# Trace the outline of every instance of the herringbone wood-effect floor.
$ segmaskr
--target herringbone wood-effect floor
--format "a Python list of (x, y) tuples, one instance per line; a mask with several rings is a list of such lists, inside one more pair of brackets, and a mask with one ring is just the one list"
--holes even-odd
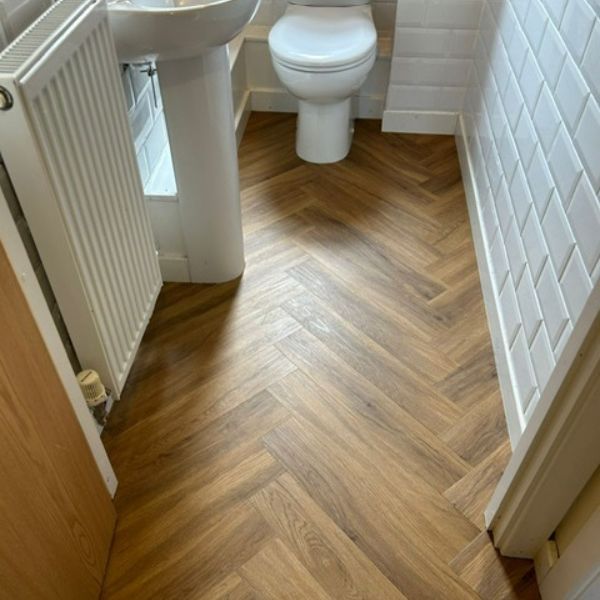
[(454, 141), (451, 137), (381, 134), (379, 121), (359, 121), (351, 155), (341, 163), (321, 167), (301, 162), (294, 153), (294, 117), (286, 115), (253, 114), (239, 152), (248, 268), (240, 281), (216, 286), (168, 284), (163, 290), (121, 403), (117, 406), (105, 437), (121, 485), (116, 499), (119, 521), (104, 589), (104, 598), (245, 599), (275, 600), (537, 598), (537, 591), (531, 562), (499, 558), (484, 530), (482, 511), (510, 455)]

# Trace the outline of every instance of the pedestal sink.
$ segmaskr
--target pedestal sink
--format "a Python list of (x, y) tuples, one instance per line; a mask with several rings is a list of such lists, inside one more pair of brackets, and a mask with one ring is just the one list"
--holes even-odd
[(195, 282), (221, 282), (237, 278), (243, 271), (244, 261), (239, 192), (239, 179), (230, 72), (226, 44), (238, 34), (253, 16), (260, 0), (108, 0), (109, 16), (119, 59), (124, 62), (156, 61), (172, 155), (191, 280)]

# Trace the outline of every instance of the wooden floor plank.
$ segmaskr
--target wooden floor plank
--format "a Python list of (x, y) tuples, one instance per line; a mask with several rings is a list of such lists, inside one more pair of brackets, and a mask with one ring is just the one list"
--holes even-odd
[(261, 600), (256, 591), (251, 589), (249, 585), (236, 573), (232, 573), (207, 591), (193, 599), (196, 600)]
[(246, 269), (238, 280), (218, 285), (167, 284), (163, 287), (121, 399), (102, 434), (120, 483), (115, 501), (119, 518), (102, 595), (103, 599), (306, 600), (538, 599), (532, 563), (499, 558), (483, 529), (483, 510), (510, 453), (454, 138), (450, 136), (382, 134), (380, 121), (358, 120), (350, 155), (338, 164), (306, 164), (294, 153), (295, 115), (253, 113), (239, 150)]
[(300, 331), (282, 340), (277, 346), (290, 360), (314, 379), (342, 405), (350, 406), (356, 411), (364, 414), (367, 419), (376, 420), (383, 434), (387, 433), (388, 437), (403, 456), (403, 466), (417, 476), (423, 473), (428, 473), (437, 490), (443, 491), (467, 474), (470, 467), (444, 444), (428, 429), (422, 425), (405, 410), (332, 352), (326, 346), (307, 331)]
[[(346, 363), (432, 431), (439, 432), (456, 423), (462, 415), (462, 411), (454, 404), (428, 384), (428, 380), (435, 379), (436, 370), (433, 360), (429, 366), (429, 375), (427, 379), (414, 373), (408, 361), (403, 361), (389, 353), (368, 336), (364, 334), (345, 319), (338, 317), (325, 305), (316, 300), (311, 294), (307, 293), (286, 301), (281, 307), (301, 324), (303, 328), (322, 342)], [(422, 371), (428, 366), (426, 360), (422, 359), (420, 362)], [(285, 338), (280, 341), (285, 345)]]
[(371, 425), (372, 421), (365, 419), (362, 411), (343, 406), (313, 381), (299, 372), (295, 372), (269, 389), (296, 417), (297, 422), (310, 424), (327, 438), (333, 440), (350, 454), (354, 453), (360, 456), (362, 462), (390, 488), (394, 490), (398, 505), (405, 513), (414, 514), (419, 523), (419, 538), (422, 543), (430, 543), (440, 555), (450, 558), (477, 534), (478, 530), (459, 512), (450, 508), (447, 502), (435, 489), (433, 480), (424, 469), (418, 476), (405, 465), (403, 449), (396, 445), (396, 437), (387, 433), (389, 429)]
[[(229, 512), (226, 517), (218, 521), (198, 535), (194, 530), (185, 530), (176, 538), (171, 537), (159, 555), (148, 561), (146, 565), (139, 564), (133, 572), (127, 571), (123, 572), (120, 577), (109, 576), (105, 583), (103, 598), (130, 600), (134, 598), (177, 598), (183, 600), (200, 596), (219, 581), (240, 567), (265, 546), (272, 538), (272, 532), (263, 519), (253, 507), (242, 504)], [(164, 540), (163, 536), (156, 541)]]
[(539, 595), (535, 581), (532, 575), (534, 571), (532, 561), (527, 560), (501, 557), (493, 546), (488, 532), (482, 532), (476, 539), (459, 554), (451, 564), (455, 572), (476, 591), (482, 600), (521, 600), (525, 598), (539, 599)]
[(284, 474), (253, 497), (252, 502), (280, 539), (292, 550), (332, 599), (342, 600), (348, 598), (356, 600), (401, 600), (405, 598), (400, 592), (354, 544), (321, 509), (290, 475)]
[(414, 371), (417, 376), (431, 383), (436, 383), (454, 371), (459, 366), (434, 344), (424, 341), (419, 337), (410, 334), (410, 328), (406, 327), (397, 312), (387, 311), (383, 308), (375, 305), (366, 298), (356, 293), (332, 274), (323, 269), (316, 261), (308, 260), (288, 270), (289, 274), (305, 288), (318, 298), (343, 319), (363, 332)]
[(503, 472), (510, 457), (510, 443), (506, 440), (491, 454), (482, 461), (462, 479), (456, 483), (444, 493), (445, 497), (459, 510), (480, 528), (484, 529), (483, 511), (490, 499), (496, 484)]
[(461, 599), (475, 597), (458, 577), (453, 577), (450, 569), (432, 547), (434, 540), (422, 535), (423, 518), (419, 511), (403, 511), (397, 502), (395, 490), (378, 478), (369, 465), (354, 453), (345, 452), (340, 444), (315, 433), (314, 429), (296, 421), (290, 421), (272, 432), (265, 439), (268, 448), (299, 481), (317, 503), (377, 566), (407, 597)]
[[(180, 497), (184, 497), (222, 472), (230, 453), (234, 456), (230, 464), (234, 465), (244, 457), (239, 450), (254, 448), (264, 435), (288, 418), (290, 413), (265, 389), (215, 420), (193, 425), (185, 423), (178, 429), (165, 428), (165, 435), (161, 438), (151, 438), (139, 443), (140, 453), (132, 456), (126, 466), (134, 475), (123, 482), (120, 490), (119, 501), (126, 501), (131, 508), (139, 508), (143, 513), (156, 504), (159, 512), (161, 503), (168, 505)], [(120, 528), (130, 520), (129, 514), (119, 520)], [(215, 471), (215, 464), (219, 465), (221, 472)], [(151, 476), (160, 471), (160, 478)], [(232, 430), (237, 434), (232, 437)]]
[(506, 422), (499, 390), (476, 405), (472, 410), (468, 412), (449, 429), (441, 434), (440, 438), (461, 457), (472, 465), (476, 466), (507, 440)]
[[(271, 455), (262, 448), (256, 448), (233, 467), (205, 485), (195, 487), (183, 496), (174, 493), (173, 503), (168, 502), (169, 498), (163, 498), (158, 502), (149, 507), (144, 507), (138, 519), (118, 527), (115, 536), (116, 545), (111, 558), (111, 568), (120, 573), (122, 578), (134, 580), (150, 566), (158, 562), (171, 553), (176, 540), (193, 540), (199, 538), (215, 523), (229, 516), (244, 501), (282, 473), (281, 465), (275, 461)], [(169, 532), (169, 536), (162, 536), (162, 532)]]
[(331, 600), (331, 598), (323, 589), (306, 568), (290, 550), (279, 540), (275, 539), (239, 569), (240, 574), (244, 580), (266, 600), (303, 600), (307, 599), (316, 600)]

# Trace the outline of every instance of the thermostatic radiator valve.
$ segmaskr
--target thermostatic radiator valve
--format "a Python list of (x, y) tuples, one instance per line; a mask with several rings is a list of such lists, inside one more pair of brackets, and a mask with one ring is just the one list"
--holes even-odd
[(111, 392), (103, 385), (97, 372), (90, 369), (86, 369), (77, 374), (77, 379), (87, 404), (97, 423), (102, 427), (106, 424), (107, 418), (113, 403), (113, 398)]

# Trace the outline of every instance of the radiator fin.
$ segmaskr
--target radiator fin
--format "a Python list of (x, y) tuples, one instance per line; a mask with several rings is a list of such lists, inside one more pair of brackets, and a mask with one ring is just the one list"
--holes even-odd
[(55, 35), (67, 23), (85, 9), (85, 3), (80, 0), (58, 0), (49, 8), (0, 53), (0, 73), (13, 73), (23, 67), (28, 60), (42, 53)]

